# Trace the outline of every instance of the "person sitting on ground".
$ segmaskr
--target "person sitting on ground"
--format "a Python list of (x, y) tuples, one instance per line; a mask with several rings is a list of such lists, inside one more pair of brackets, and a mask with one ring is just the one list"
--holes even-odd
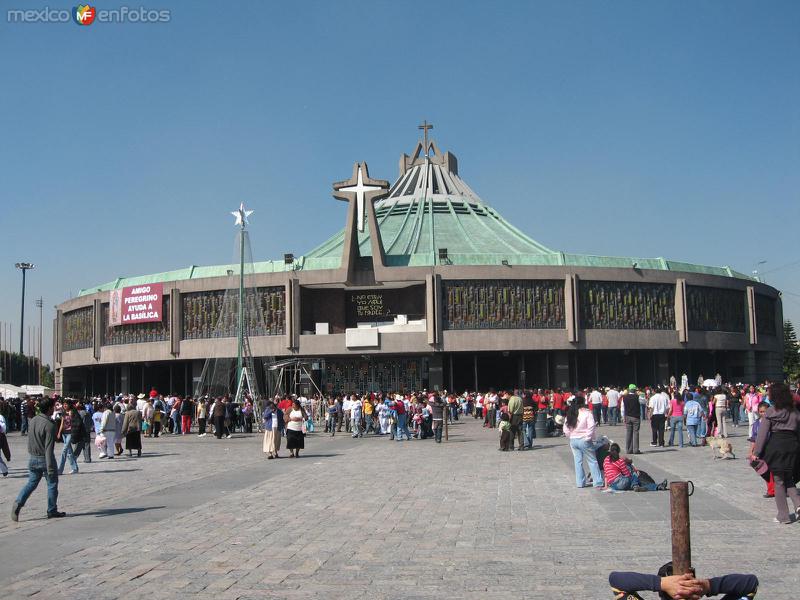
[(638, 492), (667, 490), (667, 479), (660, 484), (656, 485), (649, 476), (633, 467), (632, 460), (628, 457), (620, 456), (620, 446), (616, 443), (612, 443), (609, 448), (609, 453), (605, 458), (603, 464), (604, 477), (608, 488), (617, 491), (626, 491), (630, 490)]
[(674, 575), (671, 561), (660, 568), (657, 575), (651, 575), (633, 572), (610, 572), (609, 582), (617, 600), (642, 600), (637, 591), (658, 591), (661, 600), (682, 599), (698, 600), (703, 597), (711, 597), (724, 594), (722, 600), (738, 600), (755, 598), (759, 583), (756, 575), (742, 574), (733, 574), (707, 579), (697, 579), (695, 571), (681, 575)]

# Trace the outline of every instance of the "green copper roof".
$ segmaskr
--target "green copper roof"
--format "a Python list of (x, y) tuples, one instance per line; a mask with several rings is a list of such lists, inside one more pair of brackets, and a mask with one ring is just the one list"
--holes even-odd
[[(612, 257), (568, 254), (547, 248), (520, 231), (479, 198), (457, 174), (457, 159), (450, 153), (441, 154), (434, 142), (430, 142), (428, 155), (424, 155), (422, 144), (418, 144), (413, 157), (402, 155), (400, 176), (390, 189), (386, 198), (376, 203), (375, 209), (387, 266), (432, 266), (441, 264), (438, 258), (439, 249), (447, 249), (448, 264), (462, 266), (512, 265), (527, 266), (609, 267), (684, 272), (752, 279), (727, 267), (711, 267), (656, 258)], [(299, 270), (336, 269), (340, 267), (344, 238), (342, 230), (303, 256), (296, 258), (293, 265), (286, 265), (283, 260), (252, 263), (252, 273), (271, 273)], [(136, 277), (120, 278), (102, 285), (80, 290), (79, 296), (139, 284), (226, 276), (229, 270), (238, 273), (238, 264), (201, 267), (193, 266), (183, 269)], [(368, 222), (358, 234), (360, 256), (372, 256)]]

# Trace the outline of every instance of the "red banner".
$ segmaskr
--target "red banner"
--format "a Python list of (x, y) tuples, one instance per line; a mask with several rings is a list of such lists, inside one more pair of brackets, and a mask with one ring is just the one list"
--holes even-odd
[(163, 297), (163, 284), (157, 283), (122, 288), (121, 290), (112, 290), (110, 294), (109, 321), (110, 326), (162, 321)]

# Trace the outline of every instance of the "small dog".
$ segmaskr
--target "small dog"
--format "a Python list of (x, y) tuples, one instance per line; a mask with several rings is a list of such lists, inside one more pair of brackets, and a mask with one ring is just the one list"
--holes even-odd
[(714, 459), (736, 459), (731, 443), (726, 439), (719, 437), (709, 437), (707, 440), (708, 446), (711, 448)]

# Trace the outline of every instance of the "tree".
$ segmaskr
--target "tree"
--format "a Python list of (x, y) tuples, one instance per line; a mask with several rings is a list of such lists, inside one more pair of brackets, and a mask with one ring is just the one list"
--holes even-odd
[[(8, 352), (4, 350), (0, 352), (0, 382), (7, 383), (17, 386), (25, 384), (37, 384), (37, 379), (36, 374), (38, 367), (38, 358), (21, 354)], [(49, 365), (47, 368), (42, 370), (43, 377), (46, 376), (44, 372), (50, 372)], [(46, 385), (45, 379), (43, 378), (42, 385)]]
[(44, 364), (41, 368), (41, 385), (42, 385), (48, 388), (54, 388), (54, 374), (49, 364)]
[(794, 381), (800, 378), (800, 347), (793, 324), (788, 319), (784, 323), (784, 356), (783, 369), (790, 381)]

